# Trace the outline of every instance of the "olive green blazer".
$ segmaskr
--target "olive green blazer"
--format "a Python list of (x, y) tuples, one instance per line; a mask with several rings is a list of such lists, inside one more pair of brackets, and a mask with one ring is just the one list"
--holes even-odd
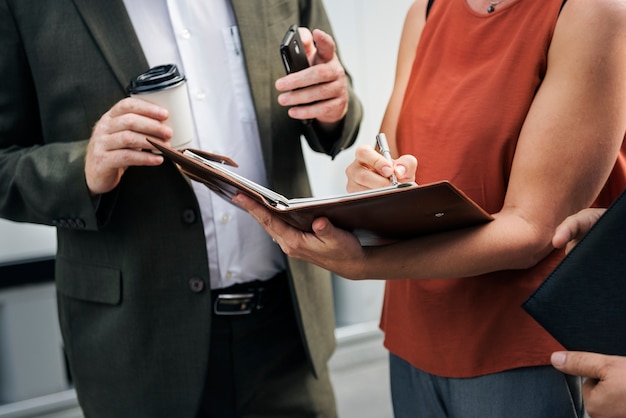
[[(207, 367), (211, 313), (208, 265), (199, 207), (189, 184), (170, 162), (157, 167), (130, 167), (116, 190), (101, 197), (96, 211), (85, 184), (84, 163), (87, 142), (94, 124), (115, 103), (125, 96), (129, 79), (147, 69), (147, 63), (121, 0), (2, 0), (0, 8), (0, 218), (57, 226), (58, 246), (56, 262), (59, 320), (73, 378), (82, 408), (89, 417), (192, 417), (198, 404)], [(333, 155), (354, 142), (361, 118), (361, 106), (351, 91), (349, 111), (339, 138), (331, 147), (328, 138), (318, 138), (313, 129), (287, 117), (286, 110), (277, 104), (274, 81), (285, 73), (277, 49), (287, 27), (294, 23), (331, 32), (321, 0), (231, 0), (239, 25), (265, 161), (274, 189), (288, 196), (303, 196), (311, 193), (299, 140), (301, 133), (313, 149)], [(329, 273), (297, 260), (289, 260), (290, 282), (303, 337), (313, 372), (323, 371), (334, 348), (334, 321)]]

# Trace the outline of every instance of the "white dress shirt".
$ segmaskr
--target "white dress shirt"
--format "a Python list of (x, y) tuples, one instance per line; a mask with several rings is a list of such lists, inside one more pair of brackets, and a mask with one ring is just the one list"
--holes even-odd
[[(268, 184), (252, 100), (247, 81), (239, 34), (230, 4), (225, 0), (123, 0), (150, 67), (174, 63), (186, 77), (191, 106), (195, 122), (196, 137), (194, 147), (231, 157), (239, 166), (238, 173), (262, 185)], [(285, 268), (284, 257), (279, 248), (252, 217), (242, 210), (212, 192), (204, 185), (193, 182), (193, 188), (200, 204), (206, 239), (212, 288), (219, 288), (257, 279), (268, 279)]]

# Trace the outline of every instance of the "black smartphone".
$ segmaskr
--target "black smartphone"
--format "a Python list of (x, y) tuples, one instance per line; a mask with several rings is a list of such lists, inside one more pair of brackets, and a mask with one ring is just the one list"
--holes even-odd
[(280, 52), (285, 69), (288, 74), (302, 70), (310, 66), (309, 65), (308, 61), (298, 30), (298, 25), (291, 25), (287, 31), (280, 45)]

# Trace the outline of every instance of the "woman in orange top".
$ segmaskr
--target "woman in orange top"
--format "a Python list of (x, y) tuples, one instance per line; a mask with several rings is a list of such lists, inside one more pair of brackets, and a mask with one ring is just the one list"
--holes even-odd
[(355, 161), (347, 170), (349, 192), (387, 185), (393, 169), (401, 181), (431, 182), (448, 179), (494, 216), (495, 220), (482, 226), (427, 236), (380, 247), (362, 247), (352, 234), (338, 229), (322, 218), (315, 220), (312, 234), (297, 232), (242, 195), (234, 200), (252, 213), (288, 255), (318, 264), (348, 279), (387, 279), (381, 326), (385, 333), (385, 345), (391, 353), (393, 407), (397, 417), (581, 417), (580, 380), (567, 377), (550, 366), (550, 353), (563, 348), (520, 307), (564, 255), (550, 244), (555, 227), (567, 216), (593, 204), (607, 206), (626, 185), (626, 150), (623, 146), (626, 124), (626, 5), (624, 0), (501, 0), (436, 0), (426, 16), (426, 0), (416, 0), (407, 14), (399, 50), (395, 86), (380, 130), (388, 136), (393, 155), (400, 156), (392, 165), (370, 146), (359, 147)]

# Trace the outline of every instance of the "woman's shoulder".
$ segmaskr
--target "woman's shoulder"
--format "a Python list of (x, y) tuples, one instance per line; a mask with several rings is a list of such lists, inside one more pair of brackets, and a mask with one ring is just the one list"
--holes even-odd
[(560, 14), (555, 28), (550, 50), (550, 54), (555, 61), (560, 57), (591, 57), (605, 54), (626, 57), (626, 0), (567, 0)]
[(568, 0), (564, 3), (558, 25), (571, 27), (572, 29), (581, 31), (588, 36), (597, 33), (602, 33), (607, 30), (626, 30), (626, 0)]

